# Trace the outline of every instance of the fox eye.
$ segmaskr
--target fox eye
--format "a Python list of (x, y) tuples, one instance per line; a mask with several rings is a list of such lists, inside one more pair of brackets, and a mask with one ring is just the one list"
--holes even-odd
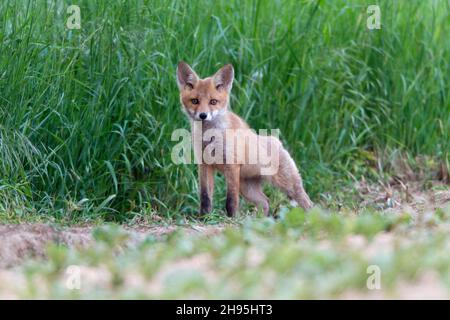
[(215, 99), (211, 99), (210, 102), (211, 105), (216, 105), (218, 101)]
[(197, 105), (195, 104), (199, 104), (199, 100), (195, 98), (193, 99), (191, 99), (192, 104)]

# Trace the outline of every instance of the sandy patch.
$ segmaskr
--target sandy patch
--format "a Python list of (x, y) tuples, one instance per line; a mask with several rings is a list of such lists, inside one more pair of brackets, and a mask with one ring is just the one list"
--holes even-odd
[[(87, 247), (93, 240), (92, 234), (93, 226), (75, 227), (56, 227), (45, 224), (12, 224), (10, 225), (0, 225), (0, 268), (8, 268), (16, 265), (28, 258), (41, 258), (45, 257), (47, 248), (50, 243), (54, 243), (74, 247)], [(129, 244), (133, 245), (143, 240), (148, 236), (162, 237), (166, 234), (179, 230), (193, 235), (197, 234), (212, 235), (219, 233), (224, 229), (225, 225), (193, 225), (184, 227), (174, 226), (158, 226), (143, 225), (136, 227), (123, 227), (128, 232)]]

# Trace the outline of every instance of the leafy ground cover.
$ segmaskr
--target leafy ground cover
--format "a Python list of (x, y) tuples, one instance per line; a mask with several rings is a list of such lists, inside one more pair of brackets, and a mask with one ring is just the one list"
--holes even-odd
[[(383, 196), (368, 195), (373, 205), (357, 211), (343, 208), (337, 211), (315, 208), (306, 213), (297, 208), (282, 208), (277, 219), (251, 216), (244, 216), (239, 219), (209, 223), (195, 221), (177, 222), (160, 220), (151, 224), (62, 227), (58, 224), (53, 227), (44, 224), (8, 225), (9, 233), (0, 228), (0, 239), (4, 245), (0, 251), (0, 260), (10, 262), (0, 270), (0, 298), (209, 298), (220, 299), (239, 298), (312, 299), (335, 298), (341, 299), (366, 298), (431, 298), (446, 299), (450, 297), (450, 191), (448, 186), (437, 184), (432, 189), (420, 192), (416, 190), (413, 199), (400, 196), (401, 191), (397, 190), (390, 200)], [(379, 271), (379, 288), (371, 276)], [(363, 186), (364, 190), (375, 190), (377, 186)]]

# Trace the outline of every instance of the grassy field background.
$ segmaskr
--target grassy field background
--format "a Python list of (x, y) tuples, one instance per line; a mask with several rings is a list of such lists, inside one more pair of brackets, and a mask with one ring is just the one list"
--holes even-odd
[[(81, 30), (71, 30), (66, 27), (68, 1), (4, 1), (0, 5), (0, 213), (7, 219), (42, 216), (84, 220), (97, 219), (124, 221), (154, 213), (167, 217), (191, 215), (198, 211), (196, 169), (194, 165), (173, 165), (169, 154), (176, 142), (170, 141), (172, 130), (189, 127), (180, 109), (175, 78), (176, 63), (182, 59), (194, 66), (200, 75), (208, 76), (225, 63), (234, 64), (236, 76), (231, 108), (245, 118), (253, 128), (280, 128), (282, 139), (300, 167), (308, 190), (316, 202), (325, 201), (328, 193), (339, 192), (342, 185), (353, 182), (363, 176), (374, 181), (387, 179), (398, 157), (413, 166), (417, 155), (426, 155), (430, 166), (448, 172), (450, 141), (450, 39), (449, 1), (188, 1), (76, 1), (81, 9)], [(382, 26), (380, 30), (367, 30), (367, 5), (380, 4)], [(215, 211), (221, 214), (224, 200), (224, 183), (219, 181)], [(274, 209), (282, 199), (276, 192), (269, 191), (275, 200)]]
[[(450, 171), (450, 1), (440, 1), (288, 1), (170, 1), (162, 0), (72, 1), (2, 0), (0, 10), (0, 298), (450, 298)], [(260, 217), (244, 201), (240, 217), (231, 219), (224, 217), (225, 183), (218, 176), (213, 213), (201, 219), (196, 216), (199, 207), (196, 165), (176, 165), (171, 162), (172, 131), (190, 126), (180, 108), (175, 73), (178, 60), (188, 61), (202, 77), (212, 74), (225, 63), (233, 63), (236, 76), (231, 98), (232, 108), (256, 129), (281, 129), (281, 138), (301, 169), (307, 191), (318, 205), (309, 212), (289, 207), (282, 193), (267, 188), (275, 217)], [(379, 4), (381, 11), (381, 30), (371, 30), (366, 27), (368, 5)], [(75, 3), (81, 9), (81, 29), (69, 29), (67, 7)], [(369, 279), (374, 267), (381, 272), (380, 287), (372, 290)], [(72, 281), (75, 274), (80, 276), (78, 285)]]

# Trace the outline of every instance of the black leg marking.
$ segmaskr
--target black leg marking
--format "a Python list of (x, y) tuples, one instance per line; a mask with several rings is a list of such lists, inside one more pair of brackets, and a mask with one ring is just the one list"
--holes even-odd
[(236, 209), (236, 204), (233, 196), (229, 194), (227, 196), (226, 203), (226, 207), (227, 215), (228, 217), (232, 217), (235, 215)]
[(206, 191), (202, 191), (201, 194), (201, 200), (200, 198), (201, 204), (201, 214), (205, 214), (210, 212), (211, 210), (211, 200), (207, 192)]

